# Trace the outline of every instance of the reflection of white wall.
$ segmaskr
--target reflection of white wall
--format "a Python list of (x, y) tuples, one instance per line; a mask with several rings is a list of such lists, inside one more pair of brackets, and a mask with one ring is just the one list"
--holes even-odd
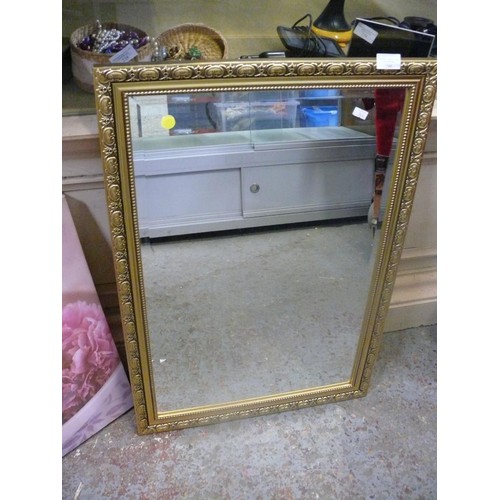
[[(220, 31), (228, 41), (230, 58), (236, 58), (241, 55), (259, 53), (266, 50), (282, 50), (283, 47), (276, 33), (276, 26), (281, 25), (290, 26), (304, 15), (310, 13), (314, 19), (322, 12), (328, 0), (260, 0), (246, 1), (224, 0), (184, 0), (180, 1), (166, 0), (108, 0), (89, 2), (78, 0), (63, 0), (63, 36), (69, 37), (74, 30), (82, 25), (91, 23), (98, 19), (102, 21), (115, 21), (135, 26), (145, 31), (151, 36), (156, 36), (168, 29), (182, 23), (204, 23)], [(390, 15), (402, 20), (406, 16), (422, 16), (437, 21), (437, 0), (416, 0), (412, 2), (401, 2), (397, 0), (378, 0), (370, 2), (359, 0), (345, 0), (345, 15), (348, 22), (358, 17), (386, 16)]]
[(162, 128), (161, 123), (162, 118), (168, 114), (168, 104), (165, 96), (153, 96), (135, 96), (130, 98), (129, 106), (130, 116), (131, 132), (132, 140), (145, 136), (168, 135), (168, 130)]

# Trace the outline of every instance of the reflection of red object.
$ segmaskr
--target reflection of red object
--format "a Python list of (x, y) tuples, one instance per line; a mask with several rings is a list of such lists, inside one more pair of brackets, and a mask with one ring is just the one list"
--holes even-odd
[[(373, 212), (373, 220), (378, 221), (385, 177), (388, 161), (391, 151), (392, 145), (398, 114), (404, 105), (405, 89), (376, 89), (374, 102), (375, 110), (376, 150), (374, 179)], [(364, 104), (370, 106), (373, 102), (367, 102)]]
[(376, 137), (377, 155), (389, 156), (390, 154), (398, 114), (404, 105), (405, 89), (375, 89), (375, 117)]

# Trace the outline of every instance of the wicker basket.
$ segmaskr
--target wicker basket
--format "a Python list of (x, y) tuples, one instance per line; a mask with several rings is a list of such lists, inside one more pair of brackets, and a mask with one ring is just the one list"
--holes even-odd
[(203, 24), (192, 23), (179, 25), (165, 31), (159, 35), (156, 39), (159, 45), (166, 47), (172, 57), (176, 59), (187, 60), (191, 59), (189, 52), (190, 49), (198, 49), (201, 53), (200, 60), (218, 60), (227, 58), (227, 42), (221, 33)]
[[(101, 54), (81, 49), (78, 46), (83, 39), (95, 31), (95, 24), (89, 24), (79, 28), (73, 32), (70, 38), (73, 77), (78, 87), (87, 92), (94, 93), (93, 76), (93, 66), (96, 64), (109, 64), (109, 60), (114, 54)], [(116, 29), (131, 32), (135, 32), (141, 37), (148, 36), (145, 32), (139, 29), (129, 25), (111, 22), (102, 23), (102, 27), (106, 29)], [(151, 42), (148, 43), (136, 50), (138, 54), (134, 61), (139, 62), (150, 61), (152, 50)]]

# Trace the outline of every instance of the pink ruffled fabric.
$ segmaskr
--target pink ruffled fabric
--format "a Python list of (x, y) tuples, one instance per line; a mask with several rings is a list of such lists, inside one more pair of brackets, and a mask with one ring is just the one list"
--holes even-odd
[(75, 414), (92, 398), (108, 379), (120, 362), (119, 356), (104, 314), (100, 305), (77, 301), (64, 306), (62, 314), (62, 370), (63, 424)]

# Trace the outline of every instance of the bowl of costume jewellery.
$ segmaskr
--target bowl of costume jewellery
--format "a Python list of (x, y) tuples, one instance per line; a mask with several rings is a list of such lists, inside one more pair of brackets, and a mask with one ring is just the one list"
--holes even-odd
[(73, 78), (78, 87), (87, 92), (94, 93), (93, 78), (93, 65), (98, 64), (109, 64), (111, 57), (128, 46), (132, 46), (137, 54), (130, 62), (146, 62), (150, 60), (152, 47), (149, 36), (142, 30), (129, 25), (112, 22), (98, 22), (86, 25), (79, 28), (72, 33), (70, 40)]

